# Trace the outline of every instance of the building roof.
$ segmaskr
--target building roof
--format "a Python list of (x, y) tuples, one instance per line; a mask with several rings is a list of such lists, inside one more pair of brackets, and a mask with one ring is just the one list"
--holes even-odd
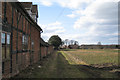
[(41, 46), (45, 46), (48, 47), (50, 45), (41, 38), (40, 41)]
[(33, 20), (25, 9), (21, 2), (13, 2), (11, 3), (13, 7), (14, 6), (18, 11), (22, 13), (22, 15), (24, 15), (29, 22), (33, 25), (35, 25), (33, 26), (39, 30), (39, 31), (43, 31), (42, 30), (38, 24)]
[(32, 6), (32, 2), (21, 2), (25, 9), (29, 8), (29, 10)]

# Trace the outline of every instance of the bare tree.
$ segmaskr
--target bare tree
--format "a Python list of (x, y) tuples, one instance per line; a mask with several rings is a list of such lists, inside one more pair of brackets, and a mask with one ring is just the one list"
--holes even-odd
[(66, 40), (64, 41), (67, 46), (69, 44), (68, 40), (69, 41), (68, 39), (64, 39)]
[(70, 40), (70, 44), (73, 45), (74, 41), (75, 40)]
[(96, 43), (99, 45), (101, 45), (101, 42)]
[(71, 40), (68, 40), (68, 45), (71, 45)]
[(79, 45), (78, 41), (66, 39), (64, 41), (64, 45), (68, 45), (66, 46), (71, 45)]
[(78, 41), (76, 41), (75, 40), (74, 45), (79, 45)]

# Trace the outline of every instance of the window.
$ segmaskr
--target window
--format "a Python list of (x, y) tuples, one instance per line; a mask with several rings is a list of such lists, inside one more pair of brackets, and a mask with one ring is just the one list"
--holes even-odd
[(2, 38), (1, 43), (4, 44), (5, 44), (5, 33), (2, 33)]
[(10, 34), (7, 34), (7, 42), (6, 53), (7, 51), (6, 56), (8, 59), (10, 55)]
[(7, 44), (10, 45), (10, 34), (7, 34)]
[(2, 41), (1, 39), (2, 47), (2, 59), (9, 59), (10, 57), (10, 34), (5, 32), (2, 32), (1, 36), (2, 34), (2, 39), (1, 37)]
[(23, 34), (22, 39), (22, 44), (24, 44), (25, 40), (24, 42), (25, 36)]
[(32, 47), (32, 51), (34, 51), (34, 42), (32, 41), (31, 43)]
[(22, 38), (23, 50), (27, 50), (28, 48), (28, 36), (27, 35), (23, 35)]

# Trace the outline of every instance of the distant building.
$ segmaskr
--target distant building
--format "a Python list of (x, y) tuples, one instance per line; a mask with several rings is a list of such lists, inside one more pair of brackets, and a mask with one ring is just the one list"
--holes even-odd
[(68, 48), (71, 49), (78, 49), (80, 47), (77, 45), (69, 45)]
[(120, 49), (120, 45), (81, 45), (80, 48), (83, 49)]
[(68, 49), (68, 46), (66, 45), (64, 45), (59, 47), (62, 49)]

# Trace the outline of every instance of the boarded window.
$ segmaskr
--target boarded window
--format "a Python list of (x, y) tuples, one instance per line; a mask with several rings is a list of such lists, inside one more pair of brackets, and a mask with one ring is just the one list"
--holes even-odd
[(2, 59), (5, 59), (5, 48), (6, 47), (2, 46)]
[(27, 35), (23, 35), (22, 38), (23, 50), (27, 50), (28, 48), (28, 36)]

